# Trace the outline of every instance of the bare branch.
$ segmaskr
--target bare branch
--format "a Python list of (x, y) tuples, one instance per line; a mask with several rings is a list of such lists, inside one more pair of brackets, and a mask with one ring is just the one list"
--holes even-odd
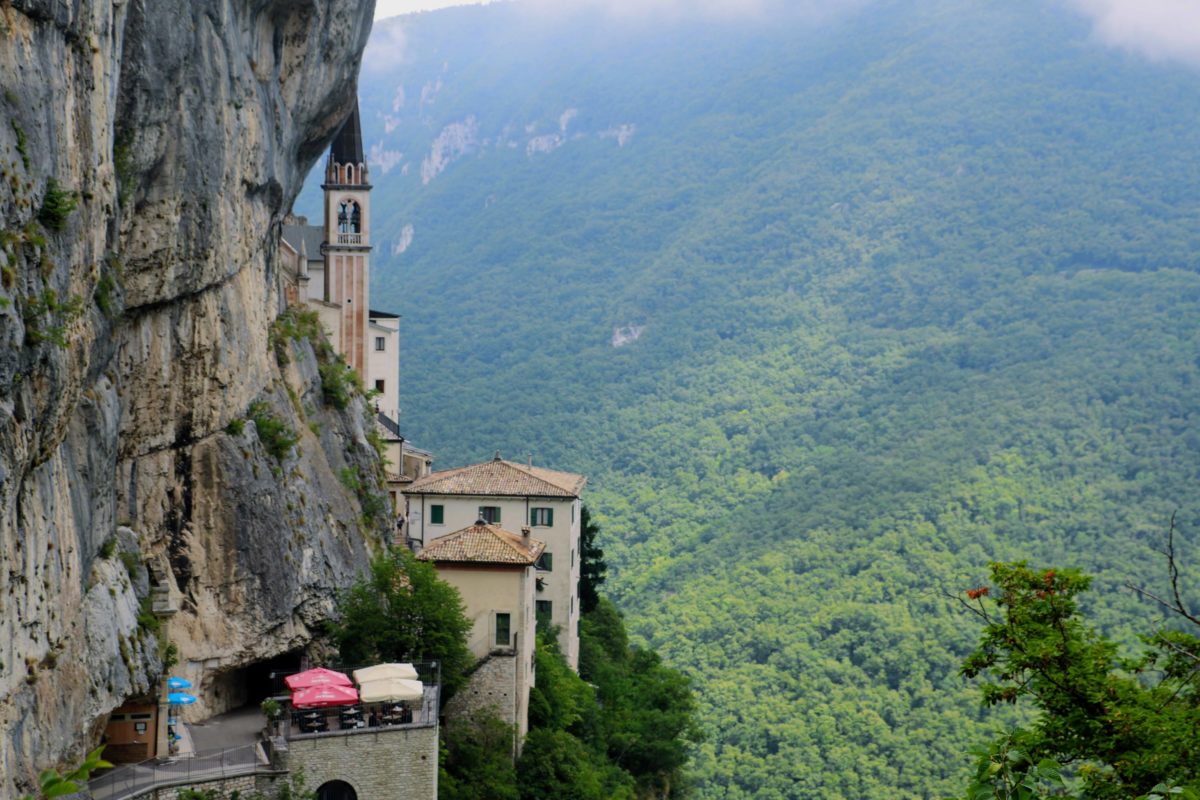
[(1140, 595), (1156, 602), (1166, 609), (1181, 616), (1200, 627), (1200, 617), (1191, 611), (1183, 602), (1179, 587), (1179, 580), (1180, 574), (1175, 556), (1174, 538), (1176, 523), (1176, 511), (1171, 516), (1169, 527), (1167, 546), (1165, 550), (1152, 549), (1167, 557), (1168, 574), (1172, 592), (1173, 601), (1169, 601), (1130, 582), (1126, 582), (1126, 586)]

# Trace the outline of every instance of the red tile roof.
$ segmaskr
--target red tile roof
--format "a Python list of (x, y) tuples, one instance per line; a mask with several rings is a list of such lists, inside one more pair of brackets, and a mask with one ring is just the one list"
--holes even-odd
[(587, 481), (586, 476), (525, 465), (496, 458), (490, 461), (459, 468), (434, 472), (413, 482), (406, 492), (412, 494), (575, 498), (579, 496)]
[(474, 563), (528, 566), (534, 564), (545, 549), (544, 542), (509, 532), (496, 526), (484, 523), (477, 523), (469, 527), (437, 539), (426, 546), (418, 556), (422, 560), (445, 563)]

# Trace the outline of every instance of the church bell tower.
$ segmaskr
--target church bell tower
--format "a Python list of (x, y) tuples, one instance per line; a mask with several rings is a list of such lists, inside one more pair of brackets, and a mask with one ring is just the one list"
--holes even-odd
[(340, 306), (340, 328), (335, 333), (347, 363), (362, 376), (367, 376), (367, 343), (370, 307), (368, 286), (370, 245), (369, 198), (371, 187), (362, 145), (358, 106), (356, 101), (354, 109), (333, 141), (322, 186), (324, 191), (325, 263), (323, 295), (326, 301)]

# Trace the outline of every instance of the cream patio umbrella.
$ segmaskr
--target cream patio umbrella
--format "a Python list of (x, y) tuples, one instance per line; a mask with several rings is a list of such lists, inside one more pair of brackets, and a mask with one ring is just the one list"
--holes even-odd
[(361, 702), (366, 703), (411, 701), (420, 700), (424, 697), (423, 684), (417, 680), (394, 678), (385, 678), (378, 680), (360, 682), (359, 695)]
[(418, 680), (419, 675), (411, 663), (389, 663), (358, 669), (353, 672), (354, 678), (359, 684), (385, 679)]

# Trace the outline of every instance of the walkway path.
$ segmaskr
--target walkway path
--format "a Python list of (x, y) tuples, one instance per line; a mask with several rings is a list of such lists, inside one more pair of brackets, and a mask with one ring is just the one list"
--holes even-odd
[(260, 708), (256, 706), (247, 706), (211, 718), (201, 723), (188, 723), (186, 726), (191, 736), (194, 752), (200, 753), (234, 747), (255, 742), (266, 721)]

